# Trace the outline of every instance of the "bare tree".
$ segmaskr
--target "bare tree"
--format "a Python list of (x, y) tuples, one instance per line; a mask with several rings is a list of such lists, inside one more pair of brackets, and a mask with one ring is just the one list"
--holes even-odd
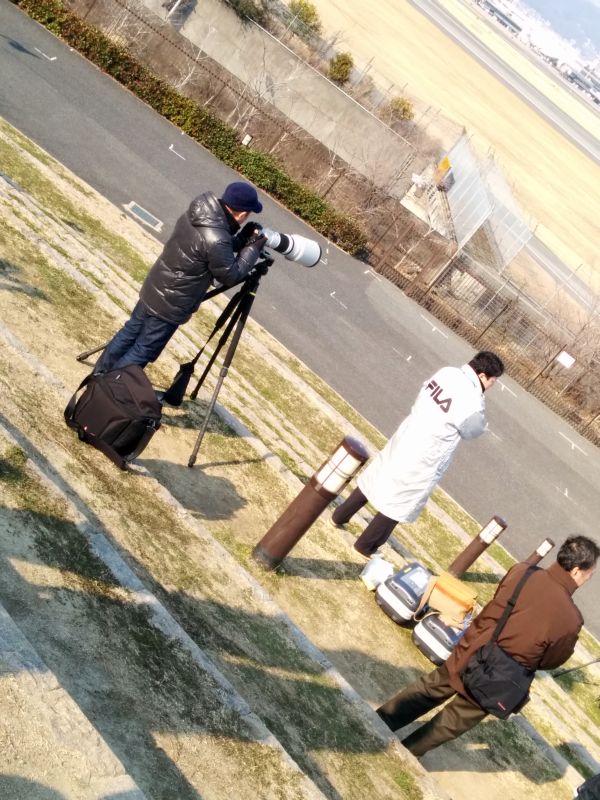
[(235, 130), (246, 131), (253, 118), (262, 111), (265, 105), (274, 103), (277, 93), (282, 89), (289, 86), (295, 80), (302, 65), (296, 63), (293, 70), (284, 80), (275, 82), (267, 65), (266, 48), (263, 46), (261, 65), (260, 69), (256, 71), (253, 77), (243, 87), (241, 91), (237, 93), (237, 99), (233, 108), (226, 120)]
[(114, 16), (104, 28), (104, 34), (115, 43), (123, 47), (133, 49), (137, 43), (142, 44), (147, 37), (149, 32), (147, 23), (142, 18), (137, 15), (133, 15), (129, 9), (125, 8), (119, 8), (117, 5)]
[(187, 85), (191, 83), (197, 72), (198, 64), (208, 60), (208, 57), (198, 50), (194, 56), (187, 56), (183, 62), (179, 61), (175, 64), (176, 76), (172, 83), (175, 89), (182, 91)]

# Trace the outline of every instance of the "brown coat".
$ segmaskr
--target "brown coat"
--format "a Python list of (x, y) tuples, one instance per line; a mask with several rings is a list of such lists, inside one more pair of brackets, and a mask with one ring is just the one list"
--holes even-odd
[[(517, 661), (532, 669), (551, 669), (560, 666), (572, 655), (584, 619), (571, 598), (577, 586), (571, 576), (556, 563), (546, 569), (536, 570), (526, 582), (498, 640), (499, 645)], [(516, 585), (528, 565), (522, 562), (514, 566), (501, 581), (493, 598), (481, 611), (457, 645), (446, 663), (449, 673), (451, 685), (461, 694), (466, 695), (459, 675), (474, 652), (490, 640), (496, 625)]]

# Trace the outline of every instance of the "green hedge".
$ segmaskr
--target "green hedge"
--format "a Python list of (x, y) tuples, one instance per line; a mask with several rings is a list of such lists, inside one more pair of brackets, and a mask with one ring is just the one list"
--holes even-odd
[(113, 42), (97, 29), (82, 20), (63, 6), (60, 0), (11, 0), (17, 5), (107, 73), (120, 82), (155, 110), (209, 150), (223, 162), (241, 173), (258, 186), (266, 191), (325, 236), (353, 255), (363, 258), (367, 253), (367, 236), (357, 222), (339, 213), (313, 191), (292, 179), (284, 170), (280, 162), (269, 155), (243, 146), (239, 143), (235, 132), (215, 115), (198, 105), (195, 101), (180, 94), (172, 87), (134, 59), (126, 49)]

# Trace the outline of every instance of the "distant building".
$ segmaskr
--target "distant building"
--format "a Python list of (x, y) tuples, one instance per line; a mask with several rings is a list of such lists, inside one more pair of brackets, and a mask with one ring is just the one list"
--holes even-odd
[(591, 84), (594, 91), (596, 92), (600, 92), (600, 74), (593, 67), (587, 66), (581, 70), (581, 74), (583, 78), (587, 80)]
[(508, 29), (512, 33), (516, 35), (521, 34), (522, 28), (516, 22), (501, 9), (488, 0), (481, 0), (480, 5), (502, 25)]
[(584, 77), (581, 73), (573, 71), (569, 71), (566, 75), (567, 80), (575, 85), (582, 90), (586, 92), (593, 93), (594, 87), (591, 82)]

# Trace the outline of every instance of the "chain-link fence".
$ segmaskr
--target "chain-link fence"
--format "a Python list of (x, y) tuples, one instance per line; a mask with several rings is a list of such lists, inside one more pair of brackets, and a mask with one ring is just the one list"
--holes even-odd
[(600, 315), (591, 308), (566, 311), (568, 298), (559, 292), (554, 304), (555, 312), (542, 308), (509, 277), (498, 273), (464, 252), (449, 261), (444, 269), (428, 284), (421, 273), (410, 274), (384, 265), (374, 266), (438, 318), (480, 350), (489, 349), (496, 351), (505, 359), (509, 374), (528, 390), (571, 423), (573, 427), (593, 442), (600, 445), (600, 394), (597, 388), (600, 384)]

